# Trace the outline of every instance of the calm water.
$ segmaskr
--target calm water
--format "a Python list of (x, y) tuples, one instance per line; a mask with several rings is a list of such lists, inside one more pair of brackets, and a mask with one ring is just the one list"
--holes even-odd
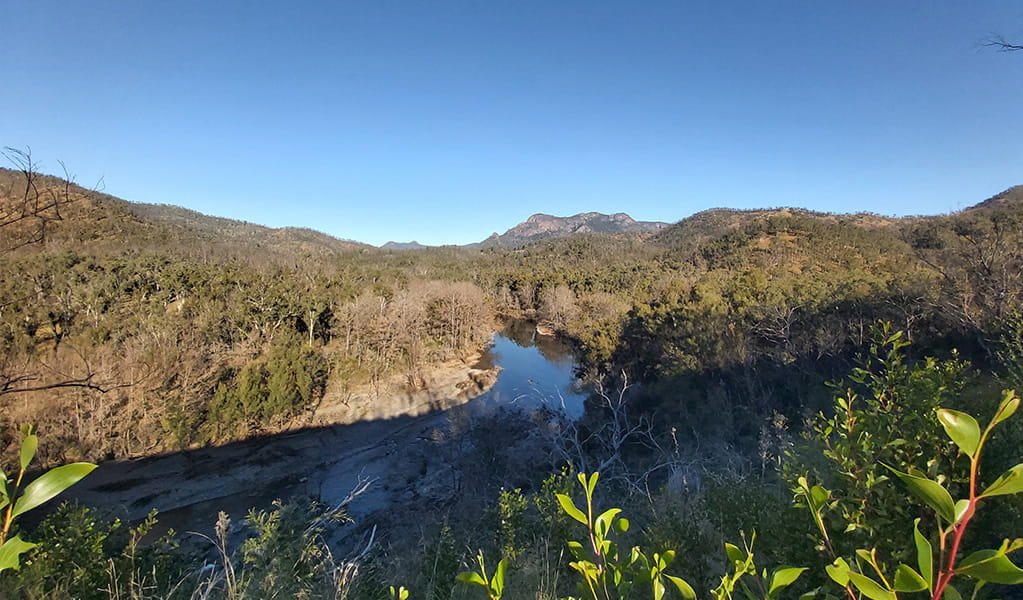
[(489, 355), (483, 360), (503, 368), (492, 390), (472, 402), (490, 407), (532, 409), (544, 407), (562, 411), (569, 419), (577, 420), (583, 416), (585, 396), (576, 384), (574, 374), (575, 362), (568, 345), (554, 338), (537, 335), (532, 324), (519, 322), (512, 324), (495, 336)]

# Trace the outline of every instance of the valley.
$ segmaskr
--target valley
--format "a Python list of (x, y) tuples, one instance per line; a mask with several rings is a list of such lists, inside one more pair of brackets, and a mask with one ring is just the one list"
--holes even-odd
[[(847, 458), (868, 474), (884, 459), (919, 469), (954, 468), (955, 456), (938, 439), (937, 407), (989, 412), (1000, 387), (1019, 387), (1023, 296), (1023, 188), (1017, 186), (955, 214), (905, 218), (817, 213), (796, 208), (704, 211), (671, 225), (589, 213), (563, 219), (538, 214), (489, 243), (467, 246), (375, 248), (302, 229), (275, 230), (164, 206), (136, 205), (39, 175), (28, 197), (15, 171), (0, 171), (0, 198), (6, 218), (0, 260), (0, 401), (6, 462), (17, 462), (23, 422), (37, 424), (41, 469), (80, 460), (100, 463), (96, 471), (65, 494), (81, 507), (53, 502), (26, 523), (45, 546), (74, 522), (145, 524), (146, 514), (158, 510), (152, 533), (195, 531), (158, 558), (184, 565), (210, 560), (208, 541), (221, 536), (236, 553), (263, 543), (275, 553), (297, 542), (357, 559), (365, 567), (459, 599), (451, 572), (466, 568), (473, 546), (516, 557), (525, 572), (548, 578), (567, 558), (553, 550), (571, 534), (552, 497), (570, 491), (573, 473), (601, 472), (602, 489), (636, 516), (636, 544), (684, 548), (693, 578), (706, 588), (714, 584), (716, 546), (752, 527), (777, 540), (813, 534), (790, 503), (796, 473), (814, 473), (843, 493), (871, 498), (863, 508), (842, 514), (853, 523), (886, 523), (892, 491), (837, 478), (815, 453), (820, 444), (840, 444), (841, 422), (830, 422), (847, 397), (864, 406), (853, 421), (905, 436)], [(1018, 431), (992, 445), (991, 470), (1007, 469), (1018, 456)], [(789, 539), (770, 554), (780, 562), (820, 561)], [(348, 593), (374, 600), (385, 587), (374, 574)], [(1019, 526), (1012, 516), (1002, 525), (984, 524), (979, 535), (987, 541)], [(201, 569), (164, 570), (200, 586)], [(28, 573), (60, 567), (40, 553)], [(116, 545), (92, 555), (99, 562), (112, 560)], [(289, 520), (299, 529), (265, 537)], [(893, 554), (901, 551), (897, 541), (878, 538)], [(232, 519), (218, 531), (220, 512)]]

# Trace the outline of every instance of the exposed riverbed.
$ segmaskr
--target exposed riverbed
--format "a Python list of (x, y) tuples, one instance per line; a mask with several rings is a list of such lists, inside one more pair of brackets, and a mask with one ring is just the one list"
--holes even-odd
[(308, 428), (246, 441), (137, 460), (105, 463), (72, 490), (81, 503), (111, 509), (123, 518), (139, 519), (155, 507), (161, 514), (160, 522), (177, 530), (210, 530), (219, 510), (240, 518), (251, 508), (267, 508), (275, 498), (308, 495), (335, 506), (362, 482), (371, 482), (367, 490), (351, 503), (348, 510), (357, 521), (368, 522), (396, 506), (422, 511), (441, 507), (479, 483), (473, 470), (483, 461), (512, 461), (527, 470), (552, 459), (543, 446), (557, 431), (559, 418), (578, 419), (583, 413), (584, 394), (576, 388), (573, 376), (574, 361), (566, 344), (553, 338), (537, 335), (531, 324), (515, 323), (496, 335), (489, 350), (473, 370), (484, 371), (499, 367), (497, 379), (486, 393), (465, 401), (432, 398), (426, 410), (420, 405), (406, 414), (345, 424)]

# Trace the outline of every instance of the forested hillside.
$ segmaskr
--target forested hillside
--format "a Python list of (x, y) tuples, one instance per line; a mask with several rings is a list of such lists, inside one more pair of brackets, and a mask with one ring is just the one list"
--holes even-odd
[[(919, 511), (889, 509), (893, 492), (877, 490), (882, 460), (933, 477), (961, 466), (934, 416), (934, 409), (956, 407), (987, 418), (994, 411), (999, 387), (1020, 386), (1023, 369), (1023, 187), (1015, 187), (956, 214), (907, 218), (821, 214), (793, 208), (707, 211), (660, 230), (614, 234), (582, 233), (518, 247), (378, 249), (303, 229), (275, 230), (163, 206), (137, 205), (29, 171), (1, 170), (0, 175), (0, 395), (5, 456), (16, 462), (20, 423), (38, 423), (41, 465), (133, 457), (226, 442), (311, 425), (326, 405), (345, 423), (366, 417), (348, 404), (356, 396), (383, 403), (388, 394), (422, 389), (442, 365), (472, 366), (500, 319), (524, 319), (573, 342), (584, 378), (596, 390), (582, 422), (555, 426), (568, 471), (601, 470), (607, 496), (620, 499), (638, 520), (629, 539), (660, 551), (676, 548), (691, 578), (706, 586), (721, 571), (720, 544), (754, 528), (774, 564), (821, 562), (813, 547), (814, 524), (788, 512), (791, 490), (803, 475), (862, 503), (842, 516), (855, 545), (869, 538), (881, 548), (886, 567), (910, 560), (885, 528), (912, 524)], [(493, 498), (467, 498), (421, 518), (422, 528), (377, 557), (344, 592), (380, 598), (388, 584), (407, 580), (418, 598), (452, 598), (452, 576), (465, 565), (464, 545), (486, 547), (518, 565), (529, 583), (509, 596), (556, 597), (566, 591), (557, 577), (569, 559), (550, 545), (576, 536), (551, 495), (570, 491), (572, 478), (564, 473), (515, 473), (521, 489), (500, 491), (489, 530), (465, 521)], [(314, 562), (304, 546), (325, 522), (294, 504), (272, 516), (252, 517), (244, 564), (261, 578), (252, 598), (273, 588), (269, 555), (284, 548)], [(1022, 508), (1015, 497), (999, 504), (1003, 520), (978, 520), (972, 541), (986, 543), (1021, 534)], [(1019, 461), (1020, 428), (1006, 425), (986, 464), (999, 472)], [(32, 588), (42, 595), (59, 560), (39, 554)], [(275, 574), (296, 583), (290, 594), (326, 584), (311, 573)], [(845, 448), (832, 437), (845, 427), (860, 450)], [(873, 429), (855, 442), (852, 422)], [(60, 538), (51, 521), (38, 539)], [(496, 469), (503, 459), (495, 449), (485, 468)], [(854, 547), (837, 542), (831, 559)], [(869, 404), (852, 418), (856, 396)], [(152, 585), (169, 587), (169, 575)]]

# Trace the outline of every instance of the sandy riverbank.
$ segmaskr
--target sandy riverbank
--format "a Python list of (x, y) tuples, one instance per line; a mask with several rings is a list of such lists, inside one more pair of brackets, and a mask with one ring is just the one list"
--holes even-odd
[[(442, 425), (444, 412), (478, 397), (495, 384), (500, 368), (477, 368), (485, 352), (435, 365), (423, 375), (421, 389), (411, 391), (400, 376), (348, 391), (331, 389), (316, 409), (284, 430), (218, 446), (213, 446), (129, 460), (103, 462), (90, 476), (71, 489), (67, 496), (84, 504), (109, 509), (118, 516), (132, 521), (143, 517), (154, 508), (181, 527), (189, 514), (201, 519), (220, 510), (242, 515), (250, 506), (265, 505), (275, 497), (306, 493), (337, 502), (347, 479), (336, 474), (349, 469), (353, 475), (366, 474), (366, 466), (392, 462), (387, 457), (397, 448), (416, 444)], [(325, 478), (336, 482), (321, 490)], [(326, 470), (335, 473), (329, 479)]]

